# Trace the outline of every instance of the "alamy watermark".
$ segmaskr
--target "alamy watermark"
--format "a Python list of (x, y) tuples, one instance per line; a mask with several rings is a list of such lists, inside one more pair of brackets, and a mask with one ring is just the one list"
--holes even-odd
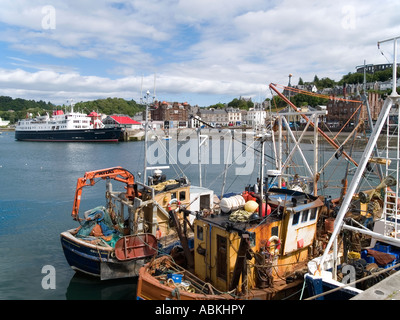
[(350, 30), (354, 30), (356, 27), (356, 10), (354, 6), (350, 5), (345, 5), (347, 6), (343, 6), (342, 11), (343, 17), (341, 23), (343, 29)]
[(41, 21), (41, 25), (43, 29), (47, 30), (52, 29), (56, 29), (56, 9), (51, 5), (47, 5), (43, 7), (41, 11), (44, 16), (43, 17)]
[(229, 165), (234, 164), (236, 175), (249, 175), (254, 171), (255, 165), (255, 158), (254, 156), (257, 145), (255, 146), (254, 135), (244, 134), (241, 131), (235, 132), (231, 135), (223, 135), (219, 136), (215, 134), (211, 135), (199, 149), (199, 139), (195, 136), (184, 136), (177, 139), (165, 140), (158, 140), (150, 144), (147, 149), (147, 161), (149, 165), (180, 165), (197, 164), (201, 163), (202, 165), (223, 164)]
[(56, 289), (56, 271), (53, 265), (46, 265), (42, 267), (41, 273), (46, 275), (42, 278), (41, 285), (44, 290), (52, 289)]
[(352, 265), (345, 265), (342, 267), (342, 271), (343, 277), (341, 282), (344, 284), (352, 284), (349, 286), (355, 287), (354, 281), (355, 283), (356, 279), (356, 271), (354, 266)]

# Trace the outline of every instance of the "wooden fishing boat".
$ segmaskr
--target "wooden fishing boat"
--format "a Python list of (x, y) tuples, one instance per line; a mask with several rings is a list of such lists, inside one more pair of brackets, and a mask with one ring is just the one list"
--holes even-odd
[(203, 281), (187, 270), (178, 264), (168, 255), (164, 255), (153, 260), (140, 269), (139, 274), (139, 280), (137, 286), (137, 300), (163, 300), (167, 299), (188, 300), (228, 300), (235, 298), (227, 293), (223, 293), (218, 290), (209, 283)]
[[(79, 222), (78, 228), (71, 229), (61, 233), (60, 237), (63, 250), (66, 258), (72, 269), (97, 277), (103, 280), (128, 277), (137, 277), (139, 269), (155, 255), (161, 253), (170, 253), (172, 249), (180, 245), (180, 240), (175, 231), (169, 227), (170, 217), (168, 211), (177, 202), (195, 211), (201, 211), (200, 207), (210, 209), (213, 205), (213, 194), (211, 190), (193, 186), (185, 179), (160, 181), (160, 172), (151, 177), (152, 184), (146, 185), (135, 181), (133, 175), (126, 169), (118, 167), (104, 169), (88, 172), (82, 178), (78, 178), (72, 213), (73, 219)], [(82, 217), (78, 217), (83, 187), (93, 186), (97, 180), (107, 180), (106, 189), (106, 205), (87, 210)], [(126, 187), (124, 191), (113, 190), (111, 179), (121, 183)], [(177, 214), (176, 219), (180, 222), (188, 218), (183, 214)], [(192, 245), (193, 241), (188, 240), (188, 246)]]
[[(267, 170), (268, 176), (264, 179), (264, 158), (265, 144), (269, 136), (263, 133), (256, 137), (260, 144), (261, 163), (258, 184), (251, 188), (246, 188), (245, 192), (225, 197), (215, 206), (212, 214), (198, 214), (193, 222), (194, 236), (194, 247), (190, 254), (185, 254), (185, 275), (189, 273), (213, 287), (213, 293), (205, 286), (200, 295), (186, 294), (181, 286), (166, 290), (165, 281), (158, 279), (161, 275), (154, 271), (163, 260), (156, 258), (140, 269), (139, 273), (137, 292), (138, 299), (195, 299), (205, 295), (209, 299), (218, 299), (223, 296), (232, 299), (249, 299), (278, 300), (288, 298), (300, 292), (304, 282), (304, 276), (307, 272), (307, 263), (320, 254), (327, 238), (325, 233), (320, 230), (327, 213), (325, 197), (317, 196), (317, 184), (319, 173), (317, 166), (318, 161), (314, 161), (314, 167), (304, 164), (312, 177), (301, 177), (297, 175), (283, 174), (293, 157), (293, 151), (298, 150), (305, 161), (300, 145), (301, 135), (298, 141), (291, 133), (295, 146), (284, 163), (282, 155), (282, 144), (279, 143), (280, 154), (277, 158), (277, 170)], [(282, 138), (282, 120), (278, 120), (278, 135)], [(314, 135), (318, 135), (318, 125), (314, 125)], [(317, 157), (317, 145), (313, 156)], [(311, 122), (308, 118), (306, 129)], [(314, 114), (312, 119), (318, 119)]]
[[(194, 294), (189, 292), (181, 285), (169, 287), (161, 277), (171, 271), (168, 267), (162, 272), (160, 267), (165, 261), (166, 257), (156, 258), (140, 269), (137, 290), (137, 299), (261, 299), (265, 300), (282, 299), (296, 292), (303, 281), (304, 275), (307, 271), (307, 263), (313, 253), (319, 213), (324, 206), (322, 199), (302, 192), (285, 189), (271, 188), (268, 192), (266, 206), (258, 212), (259, 206), (254, 204), (256, 199), (245, 193), (247, 201), (243, 201), (244, 206), (233, 207), (229, 212), (224, 207), (219, 214), (207, 215), (198, 215), (194, 221), (194, 235), (193, 262), (184, 270), (177, 268), (176, 272), (186, 275), (192, 274), (203, 283), (201, 292)], [(186, 261), (190, 261), (189, 256)]]

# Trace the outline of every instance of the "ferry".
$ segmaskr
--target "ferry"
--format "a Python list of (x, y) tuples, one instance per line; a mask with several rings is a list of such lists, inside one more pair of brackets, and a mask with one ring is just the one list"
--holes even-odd
[(54, 110), (51, 117), (48, 113), (42, 116), (33, 117), (30, 115), (25, 119), (18, 121), (15, 130), (15, 139), (22, 141), (43, 141), (66, 142), (117, 142), (120, 140), (122, 129), (117, 127), (105, 128), (104, 124), (98, 118), (89, 116), (79, 112), (75, 112), (71, 103), (71, 112), (65, 113), (61, 110)]

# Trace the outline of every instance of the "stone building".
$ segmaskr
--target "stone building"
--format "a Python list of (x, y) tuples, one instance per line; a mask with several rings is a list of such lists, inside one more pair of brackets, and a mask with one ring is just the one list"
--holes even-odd
[[(328, 124), (332, 127), (340, 127), (347, 123), (348, 121), (353, 115), (359, 106), (360, 106), (361, 102), (352, 101), (334, 100), (329, 100), (327, 104), (327, 109), (328, 113), (326, 117)], [(375, 122), (378, 118), (383, 106), (384, 102), (379, 93), (373, 92), (368, 92), (368, 104), (369, 104), (372, 121)], [(367, 105), (362, 105), (360, 113), (360, 120), (366, 123), (370, 120), (368, 118)], [(349, 121), (350, 126), (355, 120), (355, 118)]]
[(152, 121), (164, 121), (164, 128), (177, 128), (188, 127), (189, 114), (190, 106), (187, 102), (182, 103), (174, 102), (156, 101), (150, 106), (151, 118)]

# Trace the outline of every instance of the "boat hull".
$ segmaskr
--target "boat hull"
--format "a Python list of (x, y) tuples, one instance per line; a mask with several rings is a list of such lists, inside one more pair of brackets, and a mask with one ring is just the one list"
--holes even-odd
[[(357, 295), (362, 292), (362, 291), (352, 287), (340, 287), (344, 285), (337, 281), (324, 279), (320, 277), (307, 274), (305, 276), (305, 282), (307, 286), (308, 290), (309, 296), (312, 297), (319, 295), (315, 300), (349, 300)], [(324, 293), (332, 291), (332, 293), (328, 294), (324, 294)]]
[[(387, 269), (394, 267), (399, 263), (400, 257), (400, 250), (398, 247), (379, 242), (371, 249), (373, 250), (362, 249), (360, 261), (364, 261), (358, 265), (358, 273), (363, 273), (367, 280), (367, 274), (372, 278), (367, 281), (369, 282), (360, 282), (360, 289), (355, 284), (351, 286), (345, 283), (342, 283), (333, 279), (331, 272), (332, 268), (326, 268), (329, 270), (321, 275), (316, 276), (309, 274), (304, 275), (310, 297), (315, 297), (315, 300), (348, 300), (352, 299), (360, 294), (389, 275), (390, 273), (385, 273), (378, 276), (372, 277), (374, 274), (370, 272), (365, 272), (362, 270), (372, 270), (376, 267), (375, 271)], [(356, 268), (349, 264), (350, 268), (347, 270), (346, 281), (350, 281), (347, 277), (352, 274), (356, 278), (355, 269)], [(360, 281), (362, 278), (358, 276), (357, 280)], [(390, 260), (383, 261), (391, 256)], [(365, 263), (364, 267), (361, 266)]]
[[(171, 286), (164, 283), (149, 273), (148, 269), (149, 265), (140, 268), (139, 275), (137, 286), (137, 290), (136, 294), (137, 300), (233, 300), (233, 297), (228, 294), (222, 294), (218, 295), (214, 294), (206, 294), (191, 292), (183, 290), (179, 290), (179, 285), (175, 286)], [(163, 256), (157, 260), (161, 261), (169, 259), (167, 256)]]
[(115, 258), (113, 248), (94, 245), (73, 236), (68, 230), (60, 234), (61, 244), (67, 261), (73, 270), (93, 276), (98, 277), (102, 280), (125, 278), (138, 276), (139, 270), (144, 264), (148, 262), (150, 258), (145, 258), (126, 261), (120, 261)]
[(104, 128), (100, 129), (93, 129), (71, 130), (57, 130), (31, 131), (15, 130), (15, 139), (21, 141), (27, 141), (70, 142), (117, 142), (120, 140), (122, 131), (121, 132), (121, 128)]

